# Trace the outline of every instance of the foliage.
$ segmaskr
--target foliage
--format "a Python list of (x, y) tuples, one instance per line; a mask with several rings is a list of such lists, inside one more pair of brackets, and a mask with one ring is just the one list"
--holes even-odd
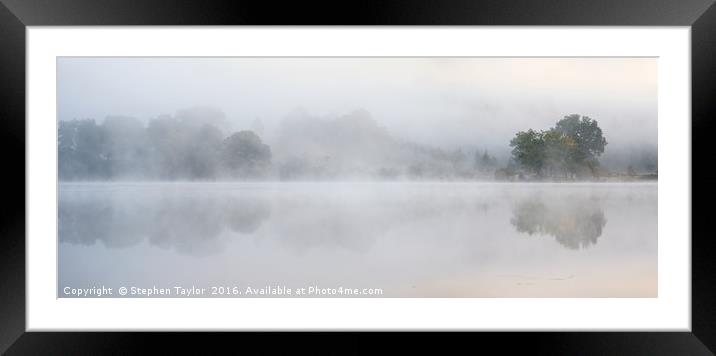
[(146, 126), (135, 118), (114, 116), (108, 117), (99, 125), (93, 119), (58, 121), (58, 141), (59, 179), (64, 180), (99, 180), (117, 178), (212, 180), (224, 176), (248, 178), (264, 175), (270, 165), (271, 155), (270, 148), (252, 131), (242, 131), (225, 138), (224, 133), (216, 125), (225, 126), (223, 112), (203, 108), (180, 110), (176, 116), (164, 115), (149, 120)]
[(222, 142), (221, 151), (222, 159), (224, 164), (228, 169), (231, 175), (246, 178), (252, 178), (265, 176), (270, 168), (271, 156), (271, 152), (270, 147), (262, 143), (261, 139), (253, 131), (241, 131), (228, 137)]
[(151, 151), (149, 159), (157, 177), (161, 179), (212, 179), (216, 177), (218, 170), (219, 156), (219, 150), (222, 138), (221, 132), (211, 124), (203, 124), (197, 127), (190, 122), (173, 117), (163, 116), (150, 121), (147, 130), (149, 145)]
[(539, 174), (541, 174), (546, 158), (545, 144), (543, 132), (538, 132), (531, 129), (524, 132), (518, 132), (514, 138), (510, 142), (510, 146), (513, 147), (512, 154), (513, 158), (518, 162), (527, 170)]
[(60, 179), (76, 179), (80, 178), (92, 180), (106, 178), (109, 174), (109, 168), (107, 158), (107, 150), (104, 130), (92, 119), (82, 119), (84, 120), (62, 121), (59, 122), (58, 131), (58, 159), (60, 163), (58, 168), (58, 172)]
[(575, 153), (576, 160), (580, 162), (588, 162), (593, 160), (604, 152), (607, 141), (603, 136), (601, 128), (599, 128), (597, 121), (585, 116), (581, 116), (577, 114), (572, 114), (557, 122), (555, 128), (553, 129), (566, 135), (574, 140), (577, 149)]
[(526, 171), (539, 177), (543, 176), (570, 178), (587, 171), (594, 175), (599, 165), (598, 158), (603, 152), (607, 143), (597, 122), (588, 117), (575, 114), (565, 117), (548, 130), (538, 132), (531, 129), (527, 131), (517, 133), (510, 143), (513, 159)]

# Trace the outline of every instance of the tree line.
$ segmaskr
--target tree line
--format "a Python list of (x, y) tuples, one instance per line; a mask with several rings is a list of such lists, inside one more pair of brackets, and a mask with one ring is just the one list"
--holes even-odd
[(188, 109), (171, 116), (164, 115), (151, 119), (145, 124), (132, 117), (111, 116), (99, 123), (92, 119), (79, 119), (58, 122), (58, 141), (59, 179), (66, 180), (145, 179), (166, 180), (248, 180), (275, 177), (282, 180), (305, 179), (328, 179), (344, 177), (371, 177), (377, 179), (516, 179), (560, 179), (569, 180), (599, 176), (599, 157), (604, 151), (607, 142), (596, 120), (576, 114), (566, 116), (549, 129), (538, 131), (531, 129), (517, 132), (510, 142), (511, 157), (506, 167), (501, 169), (499, 162), (485, 150), (475, 150), (471, 157), (461, 149), (452, 151), (396, 140), (375, 122), (367, 112), (358, 111), (331, 121), (306, 118), (285, 123), (277, 141), (279, 156), (252, 130), (230, 132), (223, 123), (226, 117), (220, 111)]
[[(439, 148), (397, 140), (379, 125), (367, 112), (360, 110), (332, 119), (321, 119), (308, 116), (298, 117), (285, 121), (279, 130), (274, 149), (265, 143), (253, 129), (230, 133), (223, 123), (225, 116), (221, 111), (204, 109), (179, 110), (174, 116), (164, 115), (150, 120), (145, 124), (133, 117), (109, 116), (99, 123), (93, 119), (78, 119), (58, 122), (59, 179), (64, 180), (106, 180), (110, 179), (165, 180), (244, 180), (273, 178), (283, 180), (322, 180), (360, 178), (387, 180), (411, 179), (428, 180), (490, 179), (498, 165), (497, 159), (485, 150), (475, 150), (473, 154), (461, 149), (446, 151)], [(255, 120), (253, 127), (262, 127)]]
[(93, 119), (79, 119), (58, 122), (58, 172), (60, 180), (100, 180), (114, 178), (171, 180), (175, 179), (198, 180), (225, 178), (257, 179), (267, 176), (271, 163), (271, 149), (252, 131), (240, 131), (225, 135), (216, 125), (180, 115), (174, 116), (166, 115), (150, 120), (146, 126), (136, 119), (127, 117), (107, 117), (100, 125)]

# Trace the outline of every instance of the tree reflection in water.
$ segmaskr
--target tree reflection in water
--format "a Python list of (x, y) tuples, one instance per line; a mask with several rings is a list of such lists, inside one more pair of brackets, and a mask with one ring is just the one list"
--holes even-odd
[(596, 244), (606, 223), (606, 218), (598, 200), (594, 199), (571, 197), (543, 199), (538, 195), (517, 203), (513, 208), (513, 215), (510, 221), (518, 232), (530, 234), (551, 235), (564, 247), (575, 250), (586, 248)]
[(220, 243), (217, 238), (225, 229), (242, 234), (250, 234), (256, 231), (271, 214), (270, 202), (255, 195), (247, 195), (235, 194), (218, 196), (214, 194), (195, 195), (195, 194), (164, 195), (159, 198), (140, 195), (132, 196), (123, 196), (94, 193), (90, 194), (78, 194), (62, 199), (58, 207), (59, 241), (75, 244), (92, 245), (99, 241), (111, 248), (132, 246), (146, 239), (153, 245), (193, 255), (206, 255), (221, 249)]

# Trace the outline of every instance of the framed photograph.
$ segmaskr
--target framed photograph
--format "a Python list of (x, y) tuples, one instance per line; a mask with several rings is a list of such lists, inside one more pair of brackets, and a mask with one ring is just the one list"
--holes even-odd
[(4, 0), (0, 9), (4, 131), (10, 158), (3, 238), (2, 348), (14, 354), (136, 351), (147, 338), (138, 331), (289, 331), (295, 341), (297, 331), (486, 331), (506, 333), (469, 334), (475, 341), (533, 346), (530, 351), (554, 353), (709, 354), (715, 349), (713, 262), (702, 205), (713, 196), (707, 173), (694, 174), (708, 166), (706, 139), (711, 130), (716, 14), (711, 2), (551, 3), (547, 5), (524, 2), (474, 4), (468, 2), (362, 5), (352, 12), (326, 5), (322, 16), (306, 4), (281, 12), (243, 3), (182, 4), (69, 1), (61, 4)]

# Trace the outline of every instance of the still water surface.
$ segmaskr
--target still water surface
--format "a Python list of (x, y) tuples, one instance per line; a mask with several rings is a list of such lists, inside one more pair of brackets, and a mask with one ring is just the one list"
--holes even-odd
[(245, 289), (350, 288), (381, 288), (383, 297), (657, 297), (657, 183), (606, 184), (430, 183), (62, 183), (59, 187), (59, 270), (58, 297), (66, 297), (63, 287), (81, 288), (135, 286), (143, 288), (210, 287), (237, 287), (243, 295), (223, 295), (246, 297)]

